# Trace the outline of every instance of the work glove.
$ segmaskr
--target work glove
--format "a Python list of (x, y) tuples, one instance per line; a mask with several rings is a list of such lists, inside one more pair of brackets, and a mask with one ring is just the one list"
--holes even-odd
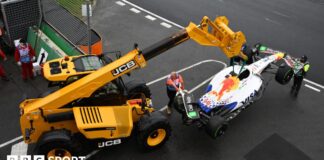
[(17, 63), (18, 66), (21, 66), (21, 62), (19, 60)]
[(33, 63), (36, 59), (36, 57), (34, 55), (32, 58)]

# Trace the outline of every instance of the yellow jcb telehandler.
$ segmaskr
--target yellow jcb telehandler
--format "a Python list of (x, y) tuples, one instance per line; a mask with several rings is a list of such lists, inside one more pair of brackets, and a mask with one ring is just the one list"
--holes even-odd
[[(115, 145), (122, 143), (124, 138), (130, 137), (132, 132), (136, 134), (138, 142), (142, 148), (150, 150), (162, 146), (168, 139), (171, 133), (170, 125), (166, 117), (160, 112), (153, 109), (151, 104), (150, 94), (145, 93), (146, 91), (138, 87), (134, 92), (132, 96), (136, 98), (129, 97), (125, 98), (118, 103), (114, 103), (119, 99), (110, 97), (113, 93), (109, 92), (109, 85), (115, 81), (123, 75), (128, 73), (137, 68), (142, 68), (146, 66), (147, 61), (171, 48), (180, 44), (188, 39), (192, 39), (202, 45), (218, 47), (230, 58), (236, 56), (246, 57), (241, 51), (242, 46), (246, 41), (243, 32), (233, 32), (228, 26), (228, 21), (226, 17), (219, 17), (212, 21), (205, 16), (199, 25), (191, 23), (184, 29), (142, 50), (136, 48), (118, 59), (105, 65), (89, 70), (85, 70), (79, 66), (88, 67), (80, 61), (80, 57), (70, 57), (54, 60), (45, 64), (44, 69), (44, 74), (51, 78), (47, 78), (55, 82), (54, 78), (66, 84), (56, 91), (34, 99), (26, 99), (20, 105), (20, 124), (22, 134), (26, 143), (36, 143), (35, 154), (41, 154), (47, 157), (69, 157), (80, 154), (80, 149), (90, 145), (94, 145), (99, 148)], [(87, 143), (80, 141), (84, 139)], [(71, 82), (68, 82), (72, 76)]]

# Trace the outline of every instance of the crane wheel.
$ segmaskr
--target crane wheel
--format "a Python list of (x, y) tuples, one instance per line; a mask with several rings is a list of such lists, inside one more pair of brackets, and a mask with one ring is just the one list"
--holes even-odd
[(220, 136), (222, 136), (225, 132), (227, 128), (228, 124), (224, 118), (216, 115), (212, 117), (211, 117), (208, 122), (205, 129), (206, 129), (207, 134), (212, 138), (215, 139)]
[(47, 158), (44, 159), (48, 159), (51, 157), (59, 157), (64, 158), (62, 157), (67, 157), (71, 158), (73, 156), (78, 156), (79, 152), (80, 152), (78, 148), (80, 148), (79, 143), (76, 143), (78, 142), (72, 140), (70, 136), (64, 131), (51, 131), (49, 132), (44, 134), (41, 138), (37, 145), (38, 145), (35, 150), (35, 155), (43, 155)]
[(143, 150), (152, 150), (161, 147), (168, 139), (171, 134), (171, 128), (169, 123), (167, 119), (161, 112), (157, 111), (150, 114), (151, 115), (146, 115), (141, 118), (138, 124), (138, 132), (137, 139), (140, 146)]
[(152, 95), (150, 90), (148, 86), (144, 83), (135, 81), (131, 81), (131, 82), (126, 84), (126, 88), (127, 87), (129, 91), (128, 92), (128, 99), (139, 98), (141, 97), (141, 94), (144, 94), (146, 98), (151, 98), (151, 94)]

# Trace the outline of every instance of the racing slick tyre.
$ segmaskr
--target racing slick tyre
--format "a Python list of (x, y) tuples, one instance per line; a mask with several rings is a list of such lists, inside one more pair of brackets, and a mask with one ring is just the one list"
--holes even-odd
[(137, 140), (142, 150), (146, 151), (155, 149), (161, 147), (168, 139), (171, 134), (171, 128), (169, 123), (167, 119), (163, 114), (162, 112), (156, 111), (151, 113), (150, 113), (141, 117), (141, 118), (138, 123)]
[(59, 157), (64, 158), (62, 157), (67, 157), (71, 158), (73, 156), (78, 156), (80, 153), (80, 147), (79, 143), (76, 142), (78, 141), (72, 141), (71, 137), (69, 136), (67, 131), (66, 131), (60, 130), (62, 131), (51, 131), (43, 135), (38, 143), (36, 148), (34, 152), (36, 156), (37, 155), (44, 155), (46, 160), (50, 157)]
[(181, 94), (180, 94), (176, 96), (174, 100), (173, 104), (172, 104), (176, 111), (177, 111), (182, 114), (183, 113), (185, 113), (185, 106), (183, 100), (183, 98)]
[(252, 64), (254, 62), (253, 58), (254, 54), (251, 47), (250, 46), (246, 46), (244, 50), (243, 51), (247, 57), (248, 59), (246, 62), (246, 64)]
[(144, 94), (146, 98), (151, 98), (151, 92), (148, 86), (144, 83), (136, 81), (131, 81), (131, 82), (126, 84), (126, 88), (128, 89), (128, 99), (137, 98), (141, 98), (141, 93), (143, 93)]
[(287, 84), (292, 78), (294, 73), (293, 72), (293, 71), (290, 66), (283, 64), (281, 65), (280, 65), (276, 73), (276, 74), (275, 78), (277, 82), (283, 85)]
[(214, 139), (218, 137), (223, 135), (225, 132), (227, 128), (228, 124), (224, 118), (216, 115), (212, 117), (211, 117), (208, 122), (206, 126), (206, 131), (209, 136)]

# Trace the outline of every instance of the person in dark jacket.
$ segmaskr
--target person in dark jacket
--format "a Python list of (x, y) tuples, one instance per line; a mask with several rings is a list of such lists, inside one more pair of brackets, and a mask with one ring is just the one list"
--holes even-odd
[(299, 92), (303, 80), (310, 67), (309, 62), (306, 60), (308, 59), (306, 55), (302, 56), (297, 62), (298, 65), (295, 65), (294, 71), (296, 69), (298, 69), (298, 70), (294, 75), (294, 80), (293, 85), (291, 89), (291, 93), (295, 96), (297, 96)]

